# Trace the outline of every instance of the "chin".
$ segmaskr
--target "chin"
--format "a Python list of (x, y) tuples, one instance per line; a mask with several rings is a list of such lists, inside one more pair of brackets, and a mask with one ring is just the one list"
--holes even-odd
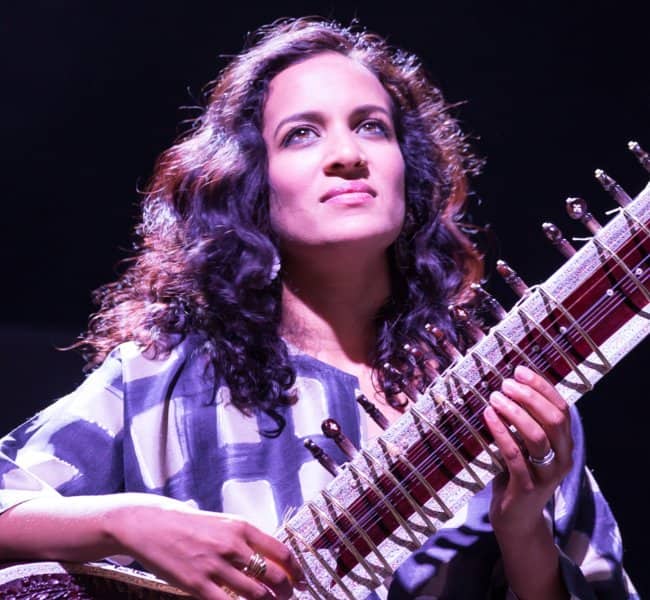
[(378, 231), (351, 232), (347, 235), (341, 234), (330, 238), (323, 244), (330, 247), (334, 247), (338, 246), (342, 248), (368, 251), (383, 252), (392, 245), (399, 235), (399, 231), (389, 230), (382, 230)]

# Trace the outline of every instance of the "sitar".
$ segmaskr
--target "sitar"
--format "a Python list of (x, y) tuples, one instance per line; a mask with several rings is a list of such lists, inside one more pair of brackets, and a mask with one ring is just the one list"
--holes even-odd
[[(585, 224), (592, 235), (577, 252), (555, 225), (544, 225), (548, 237), (568, 259), (545, 283), (528, 288), (510, 267), (500, 266), (521, 297), (509, 312), (464, 354), (457, 354), (451, 364), (418, 397), (398, 420), (342, 466), (331, 483), (284, 522), (275, 536), (290, 547), (303, 566), (309, 582), (306, 592), (295, 592), (295, 599), (363, 599), (373, 590), (382, 598), (393, 571), (416, 549), (467, 504), (472, 495), (485, 487), (504, 467), (481, 415), (490, 395), (519, 363), (528, 366), (550, 380), (570, 405), (577, 401), (650, 333), (650, 184), (634, 200), (607, 174), (597, 170), (596, 177), (619, 204), (611, 221), (601, 228), (581, 199), (567, 200), (568, 213)], [(4, 599), (51, 600), (62, 598), (89, 600), (133, 598), (165, 600), (188, 595), (150, 574), (104, 563), (77, 564), (50, 562), (7, 565), (0, 572), (0, 597)], [(629, 147), (650, 173), (650, 157), (633, 141)]]

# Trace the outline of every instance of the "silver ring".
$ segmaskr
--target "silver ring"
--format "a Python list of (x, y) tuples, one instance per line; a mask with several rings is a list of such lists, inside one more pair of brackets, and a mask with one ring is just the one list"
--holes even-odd
[(543, 457), (539, 458), (529, 455), (528, 459), (533, 466), (546, 466), (553, 462), (555, 455), (553, 448), (550, 448), (549, 450)]
[(263, 556), (259, 552), (254, 552), (251, 557), (248, 564), (243, 568), (242, 572), (247, 575), (254, 579), (258, 579), (263, 576), (266, 572), (267, 568), (267, 564)]

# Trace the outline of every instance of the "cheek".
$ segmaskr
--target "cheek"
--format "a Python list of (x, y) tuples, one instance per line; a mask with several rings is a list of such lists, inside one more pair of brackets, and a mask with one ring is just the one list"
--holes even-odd
[(391, 164), (392, 167), (389, 171), (390, 175), (389, 176), (395, 200), (399, 207), (402, 217), (404, 216), (405, 210), (405, 166), (401, 152), (392, 159)]
[(269, 217), (272, 230), (281, 237), (284, 237), (284, 233), (290, 220), (288, 214), (291, 212), (288, 207), (286, 201), (281, 194), (278, 193), (276, 189), (272, 188), (271, 187), (269, 195)]
[(293, 203), (293, 195), (292, 191), (291, 180), (282, 176), (285, 171), (276, 164), (271, 164), (268, 171), (269, 193), (269, 212), (272, 224), (282, 220), (283, 214)]
[(305, 160), (300, 160), (288, 154), (281, 158), (277, 157), (269, 161), (268, 166), (268, 176), (270, 191), (275, 203), (282, 207), (288, 204), (296, 203), (305, 189), (313, 179), (313, 174)]

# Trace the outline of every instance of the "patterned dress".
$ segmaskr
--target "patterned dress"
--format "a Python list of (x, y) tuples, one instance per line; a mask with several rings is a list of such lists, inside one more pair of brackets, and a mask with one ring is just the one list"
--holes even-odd
[[(168, 496), (205, 510), (234, 513), (243, 516), (266, 532), (273, 533), (288, 512), (298, 507), (325, 486), (332, 478), (302, 445), (309, 436), (339, 462), (345, 461), (336, 444), (322, 436), (321, 421), (334, 417), (356, 447), (366, 442), (366, 431), (354, 397), (359, 385), (358, 378), (290, 348), (292, 361), (297, 373), (297, 402), (283, 411), (287, 423), (280, 436), (272, 438), (259, 434), (276, 426), (267, 415), (245, 416), (230, 404), (228, 389), (219, 383), (195, 339), (189, 337), (162, 359), (150, 360), (132, 343), (122, 344), (73, 392), (43, 410), (0, 441), (0, 511), (34, 497), (46, 495), (88, 495), (124, 492), (144, 492)], [(561, 553), (562, 574), (573, 598), (638, 598), (622, 567), (622, 547), (618, 527), (594, 480), (584, 464), (584, 446), (580, 420), (574, 409), (575, 466), (556, 492), (545, 513)], [(487, 517), (490, 497), (489, 485), (398, 569), (390, 586), (389, 599), (468, 599), (513, 597), (504, 579), (498, 548)]]

